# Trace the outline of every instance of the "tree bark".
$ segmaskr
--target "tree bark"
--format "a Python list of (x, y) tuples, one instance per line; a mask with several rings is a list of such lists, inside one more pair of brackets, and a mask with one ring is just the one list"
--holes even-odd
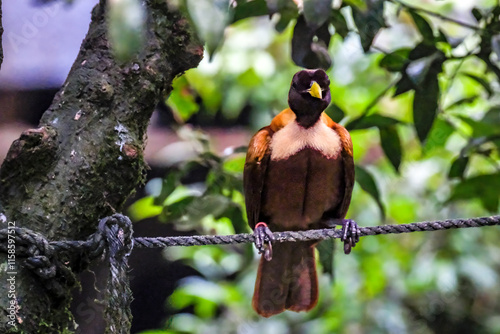
[(3, 62), (3, 41), (2, 43), (3, 39), (2, 39), (4, 28), (3, 30), (2, 11), (2, 1), (0, 0), (0, 69)]
[[(6, 228), (8, 222), (39, 232), (49, 240), (84, 239), (96, 230), (99, 219), (121, 210), (125, 200), (144, 179), (146, 167), (143, 157), (147, 126), (155, 105), (170, 91), (172, 80), (187, 69), (197, 66), (203, 55), (203, 48), (191, 32), (187, 20), (170, 8), (165, 0), (147, 0), (147, 35), (144, 47), (136, 59), (125, 64), (118, 64), (112, 56), (107, 36), (105, 0), (92, 11), (92, 21), (79, 53), (66, 81), (41, 120), (38, 128), (25, 131), (12, 145), (0, 171), (0, 228)], [(56, 296), (49, 292), (31, 272), (22, 266), (22, 258), (15, 261), (19, 265), (15, 279), (15, 298), (10, 300), (5, 282), (9, 278), (4, 267), (0, 274), (0, 320), (2, 325), (9, 321), (7, 308), (14, 299), (17, 305), (16, 320), (17, 330), (29, 333), (66, 332), (74, 326), (69, 310), (70, 288), (68, 284), (64, 295)], [(6, 265), (6, 257), (2, 254), (2, 266)]]

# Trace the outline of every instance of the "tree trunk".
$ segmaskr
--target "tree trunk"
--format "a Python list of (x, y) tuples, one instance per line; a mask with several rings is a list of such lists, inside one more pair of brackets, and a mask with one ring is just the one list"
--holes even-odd
[[(125, 64), (118, 64), (112, 56), (107, 38), (105, 0), (92, 11), (92, 21), (77, 58), (64, 84), (50, 107), (44, 114), (37, 129), (26, 130), (12, 145), (0, 171), (0, 228), (6, 228), (9, 223), (41, 233), (49, 240), (84, 239), (96, 230), (99, 219), (121, 210), (125, 200), (144, 179), (146, 167), (143, 157), (147, 126), (156, 103), (170, 91), (172, 80), (184, 71), (197, 65), (202, 58), (203, 48), (192, 34), (187, 21), (180, 14), (169, 8), (166, 1), (147, 0), (147, 35), (144, 47), (136, 59)], [(1, 253), (3, 269), (0, 273), (0, 320), (3, 325), (10, 321), (8, 308), (13, 302), (17, 308), (15, 318), (17, 330), (29, 333), (64, 332), (74, 327), (69, 308), (71, 286), (64, 282), (65, 292), (59, 295), (49, 292), (29, 270), (23, 267), (21, 258), (16, 258), (17, 272), (14, 276), (15, 298), (9, 298), (7, 279), (12, 278), (5, 269), (6, 255)]]
[(2, 1), (0, 0), (0, 70), (3, 60), (3, 48), (2, 41), (3, 31), (2, 14)]

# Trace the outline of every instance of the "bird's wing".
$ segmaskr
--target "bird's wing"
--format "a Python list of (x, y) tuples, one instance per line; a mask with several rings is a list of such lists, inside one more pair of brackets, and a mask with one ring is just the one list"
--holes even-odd
[(348, 210), (351, 199), (355, 176), (354, 172), (353, 149), (351, 138), (349, 132), (342, 126), (334, 122), (330, 117), (323, 113), (322, 116), (322, 121), (339, 135), (341, 141), (342, 147), (341, 155), (343, 164), (345, 186), (343, 199), (340, 205), (336, 211), (336, 218), (344, 219)]
[(274, 117), (270, 125), (263, 128), (256, 133), (252, 138), (249, 145), (244, 168), (244, 175), (243, 179), (245, 199), (246, 208), (249, 226), (253, 229), (258, 222), (261, 211), (262, 193), (264, 186), (265, 177), (270, 158), (270, 143), (272, 135), (295, 119), (295, 115), (289, 108), (284, 110)]
[(265, 176), (270, 157), (269, 146), (273, 132), (269, 126), (267, 126), (258, 131), (252, 138), (250, 142), (245, 162), (243, 180), (245, 199), (246, 208), (249, 226), (253, 229), (258, 222), (261, 208), (261, 197), (264, 185)]

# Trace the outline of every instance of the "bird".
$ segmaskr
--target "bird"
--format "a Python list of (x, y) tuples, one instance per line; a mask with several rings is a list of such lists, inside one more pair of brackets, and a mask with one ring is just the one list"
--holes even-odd
[(330, 79), (323, 69), (306, 69), (298, 72), (293, 76), (288, 96), (289, 107), (274, 117), (269, 125), (262, 128), (253, 135), (249, 144), (244, 167), (243, 182), (248, 223), (254, 231), (255, 243), (261, 254), (252, 302), (253, 309), (262, 317), (269, 317), (287, 310), (298, 312), (311, 310), (318, 302), (318, 282), (315, 257), (315, 244), (319, 241), (285, 242), (272, 244), (274, 231), (296, 231), (327, 227), (325, 220), (334, 219), (343, 229), (344, 252), (349, 253), (359, 239), (357, 226), (354, 221), (344, 219), (351, 200), (354, 178), (353, 146), (349, 132), (342, 126), (331, 119), (324, 111), (331, 102)]

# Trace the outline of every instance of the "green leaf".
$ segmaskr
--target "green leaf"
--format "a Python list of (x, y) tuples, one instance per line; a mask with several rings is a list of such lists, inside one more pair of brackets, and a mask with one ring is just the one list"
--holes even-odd
[(352, 5), (352, 15), (358, 30), (364, 52), (368, 52), (370, 48), (374, 38), (380, 29), (386, 26), (383, 13), (384, 1), (380, 0), (372, 0), (366, 2), (366, 9)]
[(401, 48), (384, 56), (379, 63), (379, 66), (388, 70), (392, 72), (399, 72), (403, 70), (404, 66), (410, 62), (408, 58), (411, 50), (410, 48)]
[(439, 93), (438, 74), (439, 72), (434, 70), (430, 70), (429, 73), (418, 90), (416, 88), (413, 103), (413, 114), (414, 124), (419, 140), (424, 143), (431, 129), (437, 114)]
[(493, 91), (488, 81), (485, 79), (481, 77), (471, 73), (460, 73), (463, 75), (473, 80), (481, 85), (486, 91), (489, 98), (493, 93)]
[(384, 206), (381, 201), (380, 194), (378, 188), (372, 175), (365, 169), (357, 165), (355, 167), (355, 177), (356, 181), (364, 191), (371, 195), (376, 202), (380, 210), (382, 220), (386, 219), (385, 218), (385, 210)]
[(161, 221), (166, 222), (177, 220), (186, 215), (187, 209), (197, 196), (186, 196), (171, 204), (164, 206), (159, 218)]
[(402, 149), (400, 140), (399, 135), (395, 126), (389, 126), (387, 127), (383, 127), (379, 129), (380, 135), (381, 145), (383, 149), (385, 154), (397, 172), (399, 168), (401, 162), (402, 156)]
[(135, 55), (139, 53), (144, 42), (144, 32), (145, 16), (144, 9), (139, 0), (122, 0), (120, 1), (111, 1), (107, 2), (108, 10), (108, 33), (111, 46), (115, 58), (121, 62), (125, 62), (131, 60)]
[(233, 10), (234, 12), (232, 20), (233, 23), (246, 18), (250, 17), (266, 15), (268, 14), (268, 9), (267, 4), (265, 0), (255, 0), (247, 2), (239, 3)]
[(335, 246), (334, 239), (325, 239), (317, 244), (316, 247), (319, 253), (319, 260), (323, 268), (323, 272), (329, 275), (332, 279), (334, 276), (334, 250)]
[(414, 11), (410, 9), (410, 14), (414, 20), (415, 24), (419, 31), (425, 43), (432, 44), (434, 40), (434, 36), (432, 28), (429, 24), (424, 18)]
[(231, 173), (235, 173), (240, 174), (243, 172), (244, 165), (246, 157), (245, 154), (239, 154), (239, 155), (229, 158), (224, 161), (223, 166), (224, 171)]
[(451, 104), (444, 109), (447, 110), (460, 106), (464, 104), (469, 104), (474, 102), (480, 96), (476, 94), (468, 97), (464, 97), (459, 99)]
[(309, 27), (305, 21), (304, 16), (300, 15), (298, 18), (293, 31), (292, 42), (292, 60), (299, 66), (307, 68), (320, 68), (327, 69), (331, 66), (332, 61), (328, 51), (328, 47), (331, 37), (328, 27), (328, 21), (317, 29)]
[(172, 171), (168, 173), (168, 174), (162, 181), (162, 186), (160, 194), (156, 197), (155, 197), (154, 201), (155, 205), (163, 205), (163, 204), (169, 195), (170, 196), (172, 193), (176, 188), (179, 183), (180, 178), (182, 174), (178, 171)]
[(482, 121), (484, 123), (493, 125), (500, 126), (500, 106), (494, 106), (483, 116)]
[(154, 217), (159, 215), (163, 211), (163, 207), (155, 204), (153, 196), (148, 196), (140, 199), (136, 201), (128, 208), (127, 213), (131, 220), (135, 222), (140, 221), (144, 219)]
[(347, 130), (351, 131), (352, 130), (356, 130), (367, 129), (373, 127), (377, 127), (382, 128), (395, 125), (401, 123), (399, 120), (389, 117), (378, 114), (373, 114), (366, 116), (362, 116), (359, 118), (355, 119), (350, 122), (345, 126)]
[(500, 57), (500, 34), (496, 34), (491, 37), (491, 46), (498, 60)]
[(500, 129), (498, 125), (494, 123), (492, 123), (481, 121), (474, 120), (466, 116), (460, 115), (456, 117), (459, 118), (471, 127), (473, 131), (472, 136), (475, 138), (480, 138), (498, 135)]
[(451, 134), (455, 131), (455, 128), (447, 122), (439, 118), (435, 120), (435, 121), (428, 136), (424, 146), (424, 151), (429, 152), (434, 149), (443, 147), (446, 143)]
[(469, 161), (469, 157), (465, 156), (458, 156), (453, 162), (451, 166), (448, 174), (448, 178), (459, 178), (463, 179), (464, 178), (464, 174)]
[(478, 8), (474, 7), (471, 11), (473, 15), (478, 22), (483, 18), (483, 16), (481, 12)]
[(172, 110), (176, 117), (177, 121), (182, 123), (187, 121), (193, 115), (199, 111), (199, 106), (190, 90), (187, 82), (184, 77), (179, 77), (174, 81), (173, 85), (173, 89), (167, 99), (166, 103)]
[(207, 51), (211, 57), (222, 41), (224, 34), (224, 30), (231, 20), (231, 12), (229, 10), (229, 0), (187, 0), (187, 6), (188, 12), (195, 26), (199, 36), (205, 41)]
[(402, 76), (400, 80), (396, 83), (396, 90), (393, 96), (394, 97), (409, 91), (409, 90), (414, 89), (414, 86), (412, 82), (409, 78), (406, 72), (402, 72)]
[(433, 68), (435, 69), (436, 60), (441, 59), (439, 58), (444, 58), (442, 52), (438, 51), (429, 56), (423, 57), (410, 62), (406, 68), (405, 71), (409, 78), (415, 86), (423, 85), (421, 84), (425, 81), (429, 74), (429, 71)]
[(335, 27), (335, 33), (344, 38), (348, 35), (349, 31), (349, 29), (345, 18), (341, 11), (339, 9), (335, 9), (331, 11), (330, 23)]
[(325, 112), (328, 116), (332, 118), (332, 120), (336, 122), (340, 122), (345, 116), (345, 112), (336, 104), (332, 102), (327, 108), (325, 111)]
[(423, 42), (422, 42), (418, 44), (410, 51), (409, 58), (411, 60), (416, 60), (421, 58), (430, 56), (434, 54), (439, 51), (434, 44), (427, 44)]
[(249, 227), (244, 217), (247, 215), (243, 213), (241, 206), (234, 203), (230, 202), (227, 208), (220, 216), (226, 217), (230, 219), (235, 232), (236, 233), (244, 233), (248, 232)]
[(332, 0), (303, 0), (303, 14), (306, 22), (309, 26), (314, 28), (319, 27), (325, 23), (330, 16), (330, 13), (332, 9)]
[(280, 17), (278, 22), (276, 23), (275, 28), (280, 33), (284, 31), (290, 22), (290, 21), (294, 19), (299, 15), (297, 6), (294, 1), (286, 0), (267, 0), (268, 11), (271, 16), (278, 13)]
[(192, 203), (188, 206), (185, 213), (189, 221), (199, 221), (203, 218), (208, 215), (212, 215), (216, 218), (221, 216), (221, 215), (226, 209), (230, 205), (230, 201), (227, 197), (220, 195), (206, 195), (199, 197), (195, 198)]
[(498, 211), (499, 200), (500, 192), (497, 190), (500, 189), (500, 172), (495, 174), (479, 175), (465, 180), (458, 184), (453, 188), (450, 196), (447, 202), (461, 200), (469, 200), (477, 197), (481, 202), (484, 208), (493, 213)]

